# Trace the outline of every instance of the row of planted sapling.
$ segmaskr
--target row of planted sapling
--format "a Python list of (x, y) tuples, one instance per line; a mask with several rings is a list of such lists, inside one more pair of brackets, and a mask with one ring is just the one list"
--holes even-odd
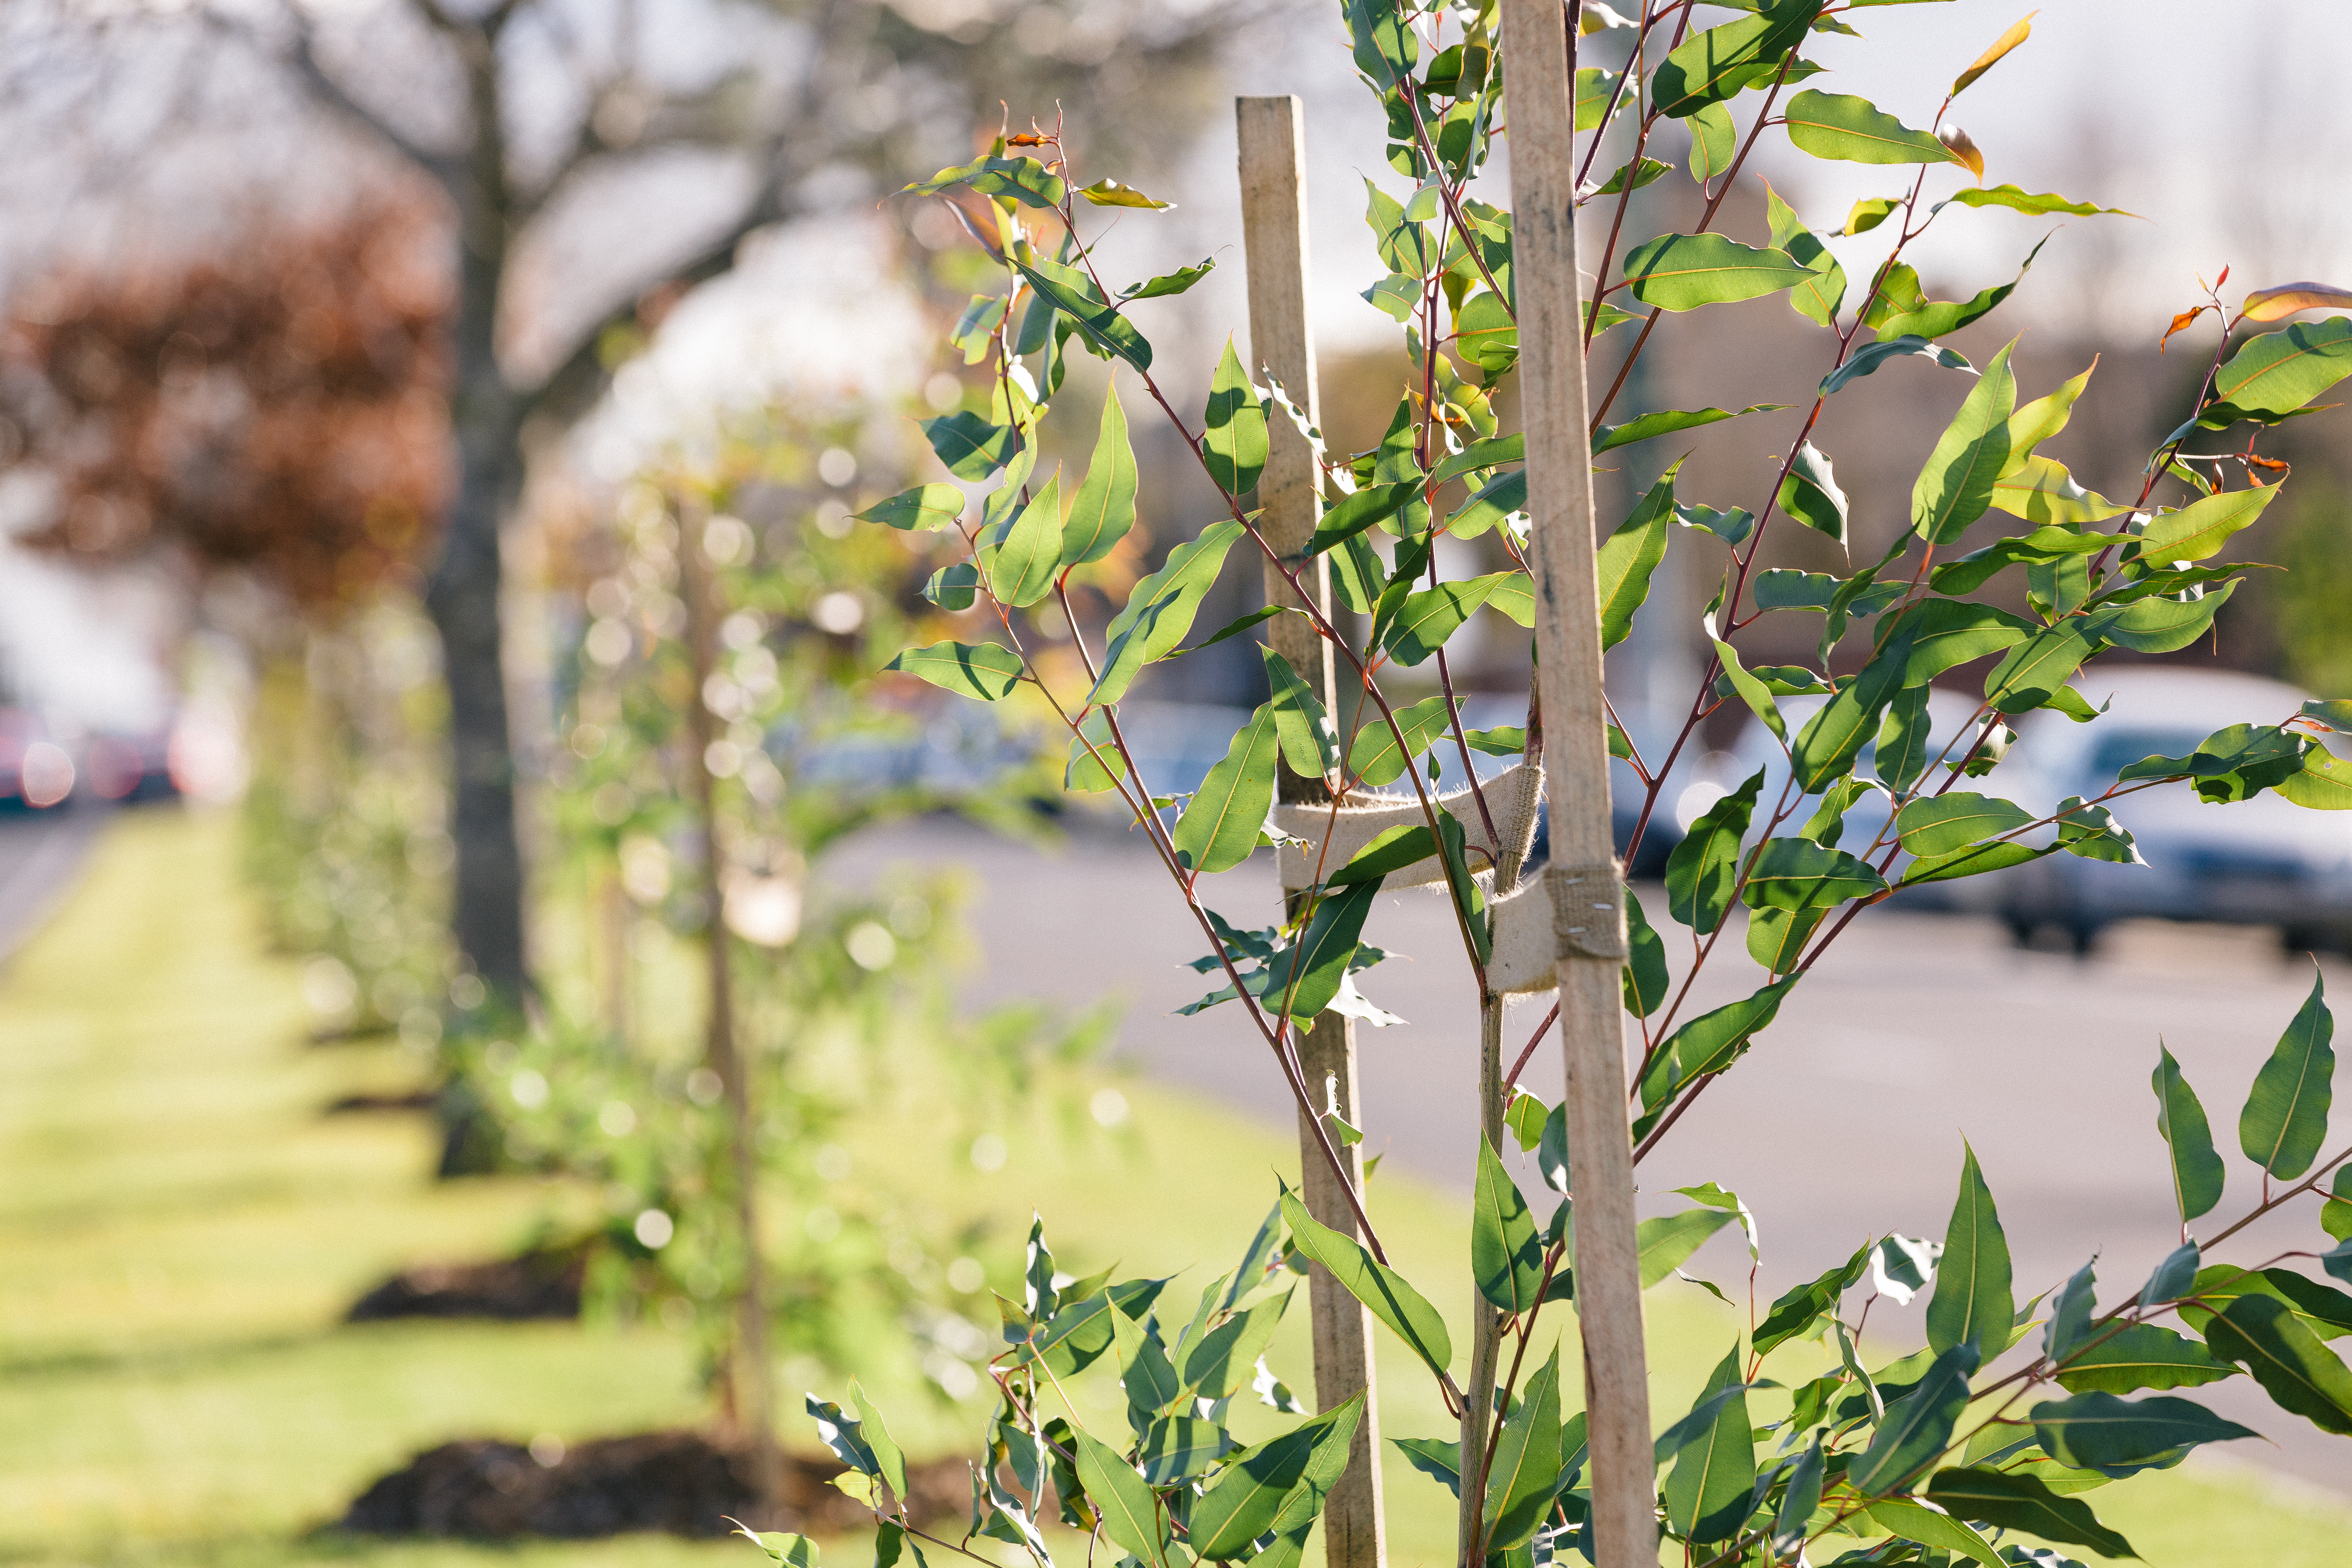
[[(550, 790), (549, 946), (563, 952), (530, 1016), (465, 1013), (440, 1049), (485, 1168), (563, 1178), (523, 1256), (471, 1270), (411, 1270), (440, 1290), (374, 1291), (375, 1310), (503, 1315), (503, 1292), (525, 1291), (529, 1309), (687, 1336), (712, 1416), (707, 1434), (626, 1435), (556, 1449), (517, 1469), (518, 1443), (452, 1442), (375, 1484), (346, 1522), (373, 1531), (579, 1534), (585, 1491), (610, 1502), (597, 1529), (721, 1530), (721, 1515), (813, 1522), (848, 1506), (824, 1480), (838, 1467), (782, 1453), (772, 1406), (778, 1379), (880, 1364), (945, 1402), (971, 1394), (985, 1360), (983, 1266), (1016, 1242), (851, 1153), (873, 1127), (909, 1117), (960, 1156), (1039, 1131), (1084, 1080), (1110, 1022), (1013, 1004), (973, 1014), (952, 1004), (968, 946), (952, 869), (910, 866), (871, 884), (826, 878), (824, 855), (860, 831), (947, 809), (1001, 825), (1022, 819), (1034, 787), (1016, 747), (986, 748), (950, 784), (902, 779), (872, 765), (920, 742), (927, 716), (870, 700), (874, 664), (902, 637), (901, 597), (914, 601), (904, 544), (856, 530), (818, 479), (811, 431), (766, 417), (630, 482), (589, 549), (597, 566), (560, 677), (562, 759)], [(705, 1472), (710, 1495), (681, 1500), (662, 1477)]]
[[(2098, 1514), (2097, 1489), (2254, 1433), (2186, 1392), (2228, 1379), (2258, 1384), (2282, 1420), (2352, 1434), (2352, 1373), (2329, 1342), (2352, 1331), (2352, 1153), (2327, 1142), (2332, 1021), (2318, 983), (2251, 1081), (2225, 1159), (2198, 1092), (2152, 1039), (2158, 1126), (2147, 1170), (2178, 1202), (2178, 1243), (2147, 1279), (2014, 1279), (1992, 1172), (1967, 1154), (1941, 1246), (1892, 1236), (1803, 1265), (1818, 1276), (1744, 1312), (1733, 1342), (1676, 1351), (1717, 1364), (1699, 1397), (1651, 1429), (1637, 1291), (1658, 1284), (1750, 1206), (1715, 1184), (1681, 1188), (1689, 1207), (1633, 1225), (1629, 1184), (1701, 1097), (1731, 1098), (1777, 1070), (1774, 1017), (1845, 933), (1895, 892), (2063, 855), (2132, 863), (2137, 796), (2187, 791), (2219, 812), (2267, 792), (2316, 811), (2352, 808), (2352, 768), (2326, 747), (2352, 702), (2248, 714), (2184, 754), (2134, 760), (2097, 792), (2032, 808), (1988, 784), (2025, 714), (2099, 723), (2098, 660), (2112, 650), (2184, 655), (2210, 633), (2242, 578), (2224, 550), (2281, 492), (2263, 439), (2352, 370), (2351, 293), (2315, 283), (2209, 293), (2176, 323), (2203, 374), (2134, 470), (2076, 476), (2048, 452), (2094, 377), (2021, 387), (2009, 345), (1971, 360), (1944, 340), (1996, 314), (2018, 282), (1942, 301), (1914, 268), (1920, 240), (1996, 210), (2104, 221), (2095, 201), (2021, 189), (1950, 119), (1956, 101), (2029, 36), (2025, 21), (1894, 112), (1816, 79), (1815, 40), (1866, 31), (1875, 8), (1798, 0), (1727, 6), (1558, 5), (1351, 0), (1343, 8), (1355, 69), (1385, 110), (1387, 168), (1370, 183), (1370, 302), (1400, 324), (1409, 370), (1376, 448), (1328, 451), (1287, 306), (1300, 249), (1268, 213), (1243, 104), (1252, 348), (1218, 356), (1204, 408), (1179, 396), (1150, 332), (1200, 268), (1129, 283), (1097, 251), (1106, 226), (1160, 205), (1091, 163), (1076, 131), (1035, 127), (908, 189), (951, 204), (1001, 272), (965, 318), (993, 381), (983, 397), (923, 426), (947, 473), (862, 514), (933, 542), (939, 628), (891, 667), (971, 700), (1039, 712), (1067, 740), (1069, 786), (1115, 802), (1207, 948), (1201, 1023), (1264, 1050), (1265, 1095), (1299, 1116), (1306, 1173), (1215, 1280), (1055, 1276), (1042, 1221), (991, 1373), (998, 1396), (973, 1454), (970, 1518), (944, 1531), (906, 1512), (904, 1459), (870, 1402), (810, 1399), (821, 1432), (871, 1491), (879, 1568), (905, 1559), (1297, 1563), (1319, 1523), (1333, 1568), (1381, 1563), (1387, 1523), (1366, 1435), (1400, 1447), (1430, 1489), (1387, 1505), (1456, 1510), (1459, 1564), (1633, 1564), (2047, 1563), (2133, 1550)], [(1360, 1170), (1345, 1026), (1380, 994), (1379, 891), (1421, 883), (1447, 900), (1474, 983), (1459, 999), (1486, 1045), (1466, 1278), (1407, 1279), (1390, 1258)], [(1814, 351), (1780, 367), (1794, 420), (1753, 494), (1697, 496), (1673, 462), (1627, 514), (1591, 531), (1590, 463), (1601, 455), (1768, 409), (1633, 410), (1620, 399), (1641, 356), (1672, 336), (1706, 350), (1781, 307), (1814, 324)], [(1129, 741), (1121, 717), (1140, 676), (1191, 647), (1260, 634), (1268, 692), (1196, 792), (1172, 795)], [(1664, 743), (1637, 747), (1600, 689), (1598, 649), (1625, 640), (1668, 552), (1705, 555), (1704, 670)], [(1608, 822), (1601, 752), (1631, 771), (1644, 826), (1695, 776), (1702, 726), (1717, 712), (1753, 715), (1780, 755), (1693, 822), (1646, 909), (1589, 847)], [(1900, 375), (1940, 382), (1955, 412), (1916, 436), (1917, 476), (1894, 536), (1863, 538), (1819, 435), (1823, 412)], [(1135, 420), (1173, 428), (1197, 461), (1180, 482), (1215, 519), (1131, 586), (1094, 567), (1136, 516)], [(1811, 222), (1772, 195), (1763, 245), (1720, 228), (1761, 147), (1884, 171), (1885, 195)], [(1467, 730), (1445, 649), (1479, 616), (1536, 629), (1538, 675), (1523, 725)], [(1236, 1436), (1232, 1401), (1287, 1399), (1254, 1359), (1306, 1275), (1318, 1345), (1313, 1411), (1260, 1441)], [(1324, 1352), (1368, 1315), (1395, 1380), (1426, 1376), (1459, 1426), (1402, 1433), (1382, 1423), (1366, 1363)], [(1045, 460), (1075, 351), (1106, 363), (1112, 381), (1084, 468)], [(1644, 234), (1631, 195), (1681, 158), (1706, 200), (1688, 232)], [(1268, 577), (1267, 609), (1223, 628), (1196, 624), (1209, 585), (1234, 565)], [(1880, 1279), (1927, 1292), (1924, 1345), (1864, 1331)], [(1217, 879), (1272, 847), (1288, 896), (1277, 920), (1226, 898)], [(1796, 528), (1852, 552), (1840, 573), (1770, 568), (1765, 546)], [(1794, 619), (1814, 648), (1806, 663), (1751, 666), (1741, 646)], [(1498, 1027), (1505, 998), (1559, 989), (1561, 1002), (1522, 1043)], [(1522, 1079), (1557, 1015), (1570, 1066), (1565, 1093)], [(1549, 774), (1552, 867), (1527, 872), (1528, 806)], [(1449, 578), (1459, 540), (1499, 551), (1501, 569)], [(1702, 1011), (1694, 982), (1728, 968), (1744, 995)], [(1834, 1147), (1834, 1121), (1746, 1132)], [(2251, 1246), (2251, 1224), (2291, 1214), (2299, 1242)], [(760, 1540), (781, 1563), (815, 1561), (805, 1537)], [(1967, 693), (1964, 722), (1936, 721), (1934, 690)], [(1081, 587), (1118, 605), (1106, 627), (1079, 615)], [(1083, 658), (1041, 659), (1047, 621)], [(1138, 1212), (1131, 1256), (1150, 1255), (1150, 1214)], [(1524, 428), (1496, 408), (1516, 378)]]

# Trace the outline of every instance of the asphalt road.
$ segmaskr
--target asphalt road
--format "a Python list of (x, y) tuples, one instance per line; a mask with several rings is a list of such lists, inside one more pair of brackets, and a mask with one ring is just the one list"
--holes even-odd
[(111, 813), (104, 807), (78, 807), (40, 812), (20, 811), (0, 816), (0, 962), (12, 955), (38, 928), (58, 899), (68, 890), (87, 850)]
[[(2235, 1152), (2237, 1113), (2256, 1070), (2312, 985), (2313, 961), (2284, 957), (2268, 931), (2139, 923), (2116, 927), (2095, 959), (2013, 949), (1993, 922), (1972, 918), (1868, 910), (1793, 994), (1747, 1059), (1698, 1102), (1641, 1171), (1645, 1215), (1685, 1207), (1673, 1188), (1711, 1180), (1739, 1192), (1758, 1215), (1764, 1258), (1755, 1284), (1760, 1301), (1840, 1262), (1868, 1237), (1891, 1231), (1941, 1239), (1968, 1140), (2001, 1208), (2021, 1301), (2055, 1285), (2096, 1253), (2104, 1304), (2123, 1299), (2179, 1239), (2148, 1079), (2162, 1038), (2200, 1092), (2230, 1168), (2223, 1204), (2198, 1227), (2209, 1235), (2261, 1198), (2259, 1171)], [(1155, 859), (1131, 840), (1092, 829), (1045, 853), (940, 820), (868, 834), (835, 853), (821, 874), (854, 883), (894, 863), (961, 863), (975, 875), (970, 922), (982, 951), (967, 981), (972, 1000), (1046, 997), (1080, 1006), (1113, 995), (1128, 1005), (1120, 1047), (1145, 1071), (1287, 1128), (1296, 1122), (1276, 1070), (1245, 1019), (1229, 1005), (1187, 1019), (1171, 1011), (1211, 987), (1181, 963), (1207, 948)], [(1384, 898), (1366, 936), (1398, 955), (1360, 978), (1367, 994), (1410, 1023), (1360, 1032), (1367, 1147), (1466, 1195), (1475, 1160), (1476, 1039), (1473, 985), (1441, 896), (1418, 890)], [(2242, 1442), (2234, 1456), (2352, 1491), (2352, 1448), (2228, 1383), (2198, 1395), (2276, 1440), (2275, 1449)], [(2214, 1260), (2261, 1263), (2287, 1249), (2326, 1246), (2309, 1201), (2240, 1233)], [(1254, 864), (1216, 879), (1209, 901), (1237, 924), (1269, 921), (1278, 899), (1270, 865)], [(1693, 992), (1699, 1008), (1734, 1000), (1761, 982), (1731, 932)], [(1727, 1231), (1687, 1266), (1739, 1298), (1747, 1254)], [(1906, 1310), (1881, 1300), (1871, 1321), (1881, 1346), (1916, 1344), (1924, 1298)], [(1559, 1055), (1548, 1043), (1524, 1079), (1548, 1100), (1559, 1095)], [(1549, 999), (1515, 1005), (1505, 1037), (1516, 1054)], [(2331, 957), (2320, 966), (2336, 997), (2352, 997), (2352, 968)], [(2340, 1113), (2333, 1149), (2352, 1126)]]

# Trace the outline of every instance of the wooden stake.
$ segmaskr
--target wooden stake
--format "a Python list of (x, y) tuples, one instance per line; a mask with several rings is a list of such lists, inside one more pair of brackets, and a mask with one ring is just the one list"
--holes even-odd
[(1656, 1568), (1657, 1529), (1625, 1082), (1619, 973), (1625, 951), (1622, 885), (1613, 854), (1595, 563), (1594, 517), (1574, 205), (1571, 42), (1561, 0), (1503, 0), (1502, 19), (1512, 87), (1509, 139), (1521, 393), (1535, 556), (1538, 680), (1543, 696), (1549, 809), (1550, 886), (1559, 942), (1559, 976), (1574, 1214), (1576, 1305), (1582, 1339), (1592, 1478), (1592, 1523), (1598, 1568)]
[(762, 1247), (759, 1230), (757, 1125), (751, 1103), (749, 1079), (734, 1031), (730, 942), (723, 916), (723, 862), (714, 777), (706, 759), (719, 735), (704, 694), (713, 672), (718, 632), (715, 595), (701, 536), (709, 519), (698, 507), (680, 507), (679, 570), (694, 689), (687, 705), (688, 735), (694, 750), (686, 768), (704, 830), (707, 879), (708, 1066), (720, 1079), (729, 1115), (738, 1244), (741, 1250), (743, 1276), (738, 1304), (737, 1335), (730, 1369), (737, 1412), (747, 1436), (755, 1488), (772, 1528), (782, 1500), (782, 1461), (775, 1436)]
[[(1253, 355), (1314, 424), (1318, 407), (1307, 307), (1303, 113), (1299, 99), (1286, 96), (1235, 100)], [(1309, 1273), (1317, 1403), (1326, 1412), (1360, 1392), (1367, 1395), (1346, 1470), (1321, 1515), (1328, 1568), (1386, 1568), (1370, 1314), (1318, 1265)], [(1318, 519), (1319, 472), (1309, 444), (1286, 418), (1270, 419), (1269, 454), (1258, 488), (1262, 531), (1277, 551), (1302, 552)], [(1340, 1117), (1360, 1123), (1353, 1023), (1325, 1012), (1300, 1042), (1300, 1068), (1312, 1094), (1329, 1094)], [(1301, 1108), (1302, 1198), (1320, 1223), (1361, 1239), (1348, 1194), (1322, 1155), (1313, 1119)], [(1328, 710), (1338, 715), (1332, 650), (1301, 616), (1282, 616), (1268, 624), (1266, 642), (1316, 687)], [(1328, 801), (1324, 781), (1297, 774), (1283, 767), (1278, 796), (1287, 804)], [(1324, 612), (1331, 607), (1327, 563), (1318, 557), (1305, 579)], [(1265, 574), (1268, 603), (1298, 604), (1297, 595), (1269, 563)], [(1360, 1147), (1343, 1148), (1348, 1180), (1360, 1194), (1363, 1183)]]

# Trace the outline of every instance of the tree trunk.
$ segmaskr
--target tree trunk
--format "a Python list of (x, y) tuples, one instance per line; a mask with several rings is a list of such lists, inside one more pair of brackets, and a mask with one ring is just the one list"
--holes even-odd
[(451, 754), (450, 831), (456, 849), (452, 937), (460, 954), (500, 1003), (519, 1006), (526, 997), (523, 870), (515, 818), (514, 767), (502, 657), (500, 524), (520, 492), (524, 464), (520, 437), (525, 406), (498, 363), (497, 330), (513, 226), (496, 35), (483, 27), (464, 27), (454, 36), (466, 68), (473, 128), (466, 162), (451, 190), (457, 206), (458, 295), (452, 344), (457, 383), (451, 413), (458, 468), (457, 493), (425, 599), (443, 644)]
[(523, 872), (515, 820), (515, 789), (501, 643), (499, 523), (520, 489), (521, 459), (503, 387), (489, 409), (465, 406), (475, 399), (460, 398), (458, 497), (448, 519), (444, 549), (427, 588), (426, 605), (441, 638), (447, 698), (452, 789), (448, 828), (457, 849), (451, 931), (457, 950), (492, 993), (510, 1006), (521, 1001), (527, 986), (523, 939)]

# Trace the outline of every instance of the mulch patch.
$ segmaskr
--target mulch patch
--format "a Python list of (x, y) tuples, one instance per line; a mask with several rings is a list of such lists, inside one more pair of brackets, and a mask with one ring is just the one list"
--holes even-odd
[(403, 1318), (466, 1318), (512, 1321), (578, 1319), (585, 1268), (584, 1250), (576, 1245), (559, 1248), (532, 1249), (511, 1258), (477, 1264), (422, 1266), (397, 1273), (363, 1294), (346, 1313), (346, 1321), (358, 1322)]
[(323, 1110), (326, 1115), (395, 1112), (404, 1113), (434, 1110), (438, 1101), (438, 1092), (431, 1089), (393, 1093), (357, 1093), (347, 1095), (329, 1103)]
[[(749, 1462), (743, 1454), (696, 1431), (665, 1431), (584, 1441), (543, 1462), (522, 1444), (480, 1439), (447, 1443), (417, 1455), (406, 1467), (375, 1480), (352, 1505), (339, 1528), (369, 1535), (499, 1539), (526, 1536), (581, 1539), (652, 1531), (689, 1537), (719, 1537), (730, 1532), (730, 1517), (757, 1523)], [(787, 1456), (782, 1517), (763, 1522), (769, 1528), (831, 1534), (871, 1526), (872, 1514), (829, 1483), (845, 1468), (833, 1460)], [(961, 1515), (968, 1505), (970, 1483), (962, 1462), (947, 1460), (909, 1468), (910, 1509), (919, 1523)]]

